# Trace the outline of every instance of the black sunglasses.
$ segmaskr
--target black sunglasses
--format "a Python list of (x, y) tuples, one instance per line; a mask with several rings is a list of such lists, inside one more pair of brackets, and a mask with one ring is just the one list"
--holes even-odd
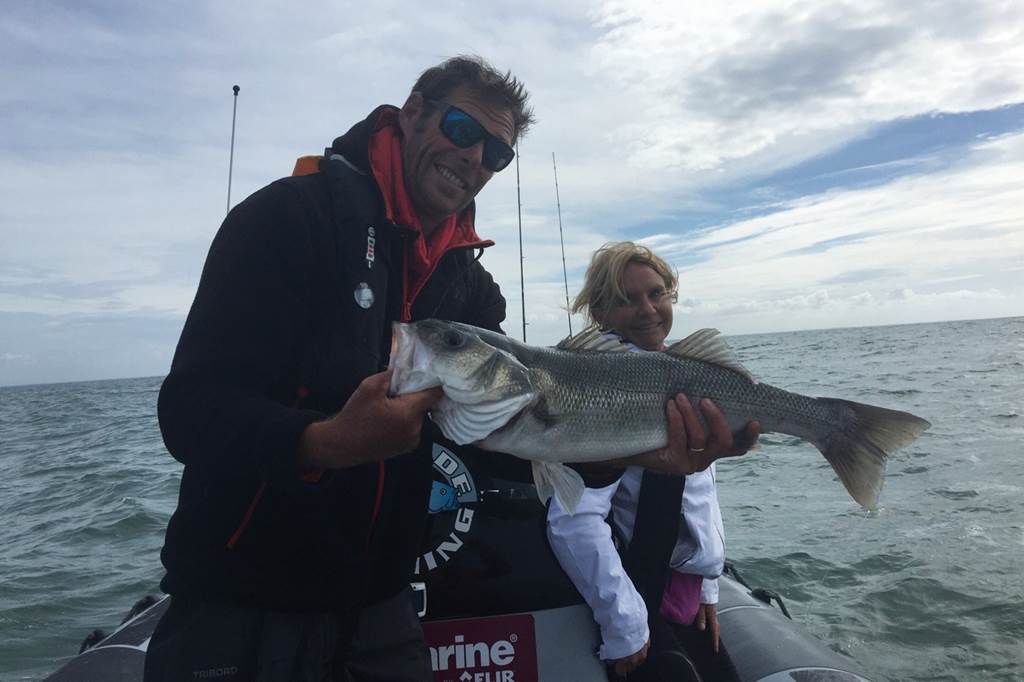
[[(459, 148), (469, 148), (482, 140), (484, 143), (482, 159), (482, 166), (493, 172), (498, 172), (504, 169), (513, 160), (515, 153), (512, 147), (490, 133), (473, 117), (459, 108), (452, 105), (448, 105), (441, 118), (439, 125), (441, 131), (447, 139)], [(444, 103), (436, 100), (429, 100), (435, 105), (444, 105)]]

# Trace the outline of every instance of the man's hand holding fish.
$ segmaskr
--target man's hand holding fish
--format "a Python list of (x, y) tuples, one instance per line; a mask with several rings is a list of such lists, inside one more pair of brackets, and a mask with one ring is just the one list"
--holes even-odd
[(387, 395), (391, 370), (369, 376), (360, 383), (353, 395), (340, 411), (329, 419), (313, 423), (304, 431), (299, 446), (300, 466), (307, 470), (341, 469), (390, 458), (412, 450), (419, 441), (424, 416), (443, 396), (442, 388), (436, 387), (393, 397)]

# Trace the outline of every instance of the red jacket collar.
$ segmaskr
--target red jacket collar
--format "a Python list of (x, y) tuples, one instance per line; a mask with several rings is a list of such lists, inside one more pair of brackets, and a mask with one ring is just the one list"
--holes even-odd
[(451, 215), (424, 238), (420, 222), (407, 193), (404, 181), (402, 154), (402, 136), (398, 121), (398, 109), (384, 109), (377, 120), (369, 140), (369, 165), (383, 197), (387, 217), (395, 224), (413, 230), (413, 238), (405, 242), (405, 269), (403, 275), (403, 300), (402, 321), (409, 321), (412, 315), (412, 304), (445, 254), (452, 249), (491, 246), (494, 242), (482, 239), (476, 234), (474, 224), (475, 208), (473, 203), (458, 214)]
[[(381, 111), (369, 141), (369, 164), (383, 197), (387, 217), (397, 225), (409, 228), (418, 233), (422, 233), (421, 225), (407, 193), (404, 182), (404, 170), (401, 151), (402, 134), (398, 122), (399, 110), (389, 108)], [(475, 209), (473, 203), (465, 209), (451, 216), (438, 226), (427, 241), (432, 243), (444, 234), (447, 238), (442, 240), (448, 248), (492, 246), (494, 241), (481, 239), (476, 232), (474, 223)]]

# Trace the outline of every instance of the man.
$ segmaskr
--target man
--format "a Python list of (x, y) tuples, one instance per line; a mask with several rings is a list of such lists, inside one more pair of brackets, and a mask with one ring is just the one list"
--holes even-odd
[[(389, 399), (387, 368), (392, 321), (439, 317), (500, 331), (506, 303), (476, 252), (493, 244), (475, 234), (473, 199), (492, 176), (512, 161), (514, 144), (534, 120), (522, 84), (478, 58), (455, 57), (422, 73), (402, 109), (382, 105), (331, 145), (312, 173), (272, 182), (232, 210), (215, 238), (157, 408), (167, 449), (185, 465), (178, 506), (168, 526), (162, 557), (167, 573), (160, 586), (174, 598), (148, 645), (146, 681), (186, 679), (431, 679), (420, 626), (408, 596), (408, 582), (425, 522), (431, 477), (429, 408), (441, 397), (439, 389)], [(705, 466), (733, 445), (722, 438), (723, 419), (711, 425), (720, 445), (703, 451), (694, 439), (704, 437), (688, 404), (670, 405), (671, 447), (639, 457), (647, 464), (671, 471)]]

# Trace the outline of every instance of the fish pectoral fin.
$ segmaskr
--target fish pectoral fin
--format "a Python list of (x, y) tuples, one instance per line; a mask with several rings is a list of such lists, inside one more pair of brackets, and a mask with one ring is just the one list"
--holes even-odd
[(463, 445), (480, 441), (504, 426), (516, 415), (534, 400), (534, 393), (524, 393), (503, 400), (474, 404), (458, 403), (445, 396), (431, 411), (431, 419), (439, 426), (446, 437), (459, 444)]
[(701, 361), (716, 365), (733, 371), (756, 383), (755, 379), (748, 369), (743, 366), (735, 352), (721, 337), (718, 329), (706, 328), (697, 331), (682, 340), (675, 343), (663, 352), (678, 358), (684, 358)]
[(550, 497), (555, 496), (563, 507), (571, 515), (575, 513), (576, 507), (584, 491), (585, 486), (582, 477), (574, 470), (560, 463), (533, 461), (532, 466), (534, 482), (539, 498), (545, 504)]

